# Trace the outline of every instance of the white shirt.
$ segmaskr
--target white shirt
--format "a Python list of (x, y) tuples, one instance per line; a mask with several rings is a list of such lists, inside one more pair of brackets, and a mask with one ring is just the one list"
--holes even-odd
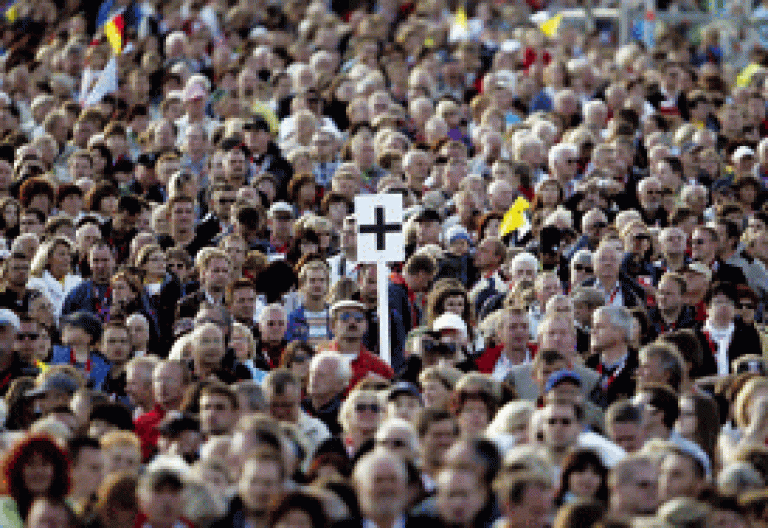
[(729, 358), (727, 353), (735, 328), (733, 321), (724, 329), (717, 329), (713, 328), (708, 320), (703, 327), (711, 339), (715, 344), (717, 348), (716, 356), (717, 372), (718, 376), (725, 376), (729, 374), (730, 370)]
[[(392, 525), (392, 528), (405, 528), (405, 522), (406, 518), (404, 514), (401, 514), (394, 522)], [(373, 521), (369, 519), (365, 518), (362, 523), (362, 528), (379, 528), (377, 524)]]
[[(515, 364), (508, 358), (506, 354), (502, 352), (494, 367), (494, 369), (491, 375), (494, 380), (501, 382), (508, 376)], [(526, 354), (524, 363), (529, 363), (531, 359), (530, 356), (530, 351), (526, 348)]]

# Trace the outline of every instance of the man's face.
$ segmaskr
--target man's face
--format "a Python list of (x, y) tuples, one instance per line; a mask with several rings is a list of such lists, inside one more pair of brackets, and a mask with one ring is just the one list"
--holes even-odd
[(334, 360), (329, 359), (325, 359), (316, 363), (310, 371), (307, 390), (310, 395), (319, 399), (324, 399), (332, 397), (343, 390), (346, 387), (340, 387)]
[(237, 412), (229, 398), (222, 394), (210, 393), (204, 393), (200, 400), (200, 414), (201, 432), (206, 435), (217, 435), (226, 434), (230, 431), (237, 419)]
[[(33, 321), (22, 321), (15, 335), (14, 348), (21, 360), (30, 363), (34, 361), (37, 349), (38, 342), (40, 335), (38, 323)], [(63, 336), (62, 341), (66, 343)]]
[(698, 229), (693, 232), (691, 243), (691, 254), (693, 259), (709, 265), (715, 257), (718, 245), (718, 242), (713, 237), (711, 232)]
[(502, 316), (499, 323), (498, 336), (505, 347), (512, 349), (518, 350), (526, 346), (530, 335), (528, 317), (523, 313), (511, 312)]
[(292, 236), (293, 226), (293, 219), (289, 216), (287, 217), (279, 215), (275, 215), (269, 222), (271, 234), (276, 240), (287, 240)]
[(7, 280), (9, 284), (16, 287), (25, 286), (28, 279), (29, 267), (29, 261), (20, 255), (16, 256), (13, 256), (8, 259), (6, 264), (7, 268)]
[(171, 223), (175, 230), (180, 233), (188, 233), (193, 229), (194, 223), (194, 207), (191, 201), (179, 201), (174, 203), (171, 209)]
[(298, 419), (301, 394), (300, 388), (296, 385), (286, 385), (285, 389), (281, 394), (273, 393), (268, 395), (268, 405), (270, 414), (275, 420), (291, 423), (295, 423)]
[(85, 447), (79, 451), (76, 463), (72, 465), (71, 471), (72, 481), (85, 488), (84, 491), (89, 494), (95, 494), (99, 487), (103, 476), (103, 461), (101, 449), (96, 449), (89, 447)]
[(611, 501), (620, 512), (631, 515), (654, 515), (658, 504), (658, 494), (657, 473), (652, 464), (639, 464), (627, 479), (623, 479), (611, 492)]
[(534, 527), (547, 526), (547, 518), (552, 514), (552, 493), (550, 489), (540, 484), (531, 484), (526, 487), (520, 502), (519, 507), (515, 508), (513, 515), (516, 520), (520, 523), (519, 526)]
[(252, 321), (253, 319), (256, 296), (255, 289), (243, 287), (236, 290), (235, 289), (232, 295), (232, 300), (230, 308), (234, 318), (245, 321)]
[(576, 344), (576, 333), (572, 322), (563, 317), (556, 317), (549, 320), (542, 332), (540, 348), (555, 350), (569, 358), (574, 352)]
[(341, 309), (335, 314), (334, 321), (334, 325), (335, 335), (339, 338), (353, 340), (362, 338), (367, 329), (367, 324), (365, 316), (360, 310), (354, 309)]
[(368, 516), (373, 514), (397, 516), (401, 514), (405, 505), (406, 491), (406, 482), (404, 476), (398, 472), (395, 460), (384, 460), (374, 463), (370, 479), (359, 484), (358, 492), (362, 511)]
[(683, 275), (686, 282), (686, 293), (684, 297), (684, 302), (687, 304), (695, 305), (703, 300), (709, 287), (709, 279), (703, 274), (695, 272), (685, 272)]
[(659, 496), (660, 500), (665, 501), (680, 497), (684, 497), (695, 498), (700, 488), (701, 477), (696, 474), (694, 463), (691, 457), (673, 453), (664, 458), (660, 468), (659, 477)]
[(684, 230), (675, 228), (667, 230), (660, 238), (661, 251), (666, 255), (679, 255), (685, 253), (686, 249), (686, 236)]
[(92, 170), (91, 161), (89, 158), (82, 156), (76, 156), (69, 162), (69, 175), (72, 181), (76, 181), (82, 178), (90, 178)]
[(259, 326), (263, 341), (270, 342), (279, 342), (284, 338), (287, 327), (286, 317), (284, 311), (272, 309), (260, 322)]
[(305, 275), (303, 287), (303, 292), (307, 299), (318, 300), (324, 299), (328, 291), (328, 278), (325, 269), (313, 268), (308, 270)]
[(668, 311), (673, 313), (682, 308), (683, 300), (680, 285), (674, 280), (667, 277), (663, 277), (658, 286), (657, 291), (657, 301), (659, 308), (662, 312)]
[(513, 284), (517, 284), (522, 281), (534, 282), (537, 274), (537, 268), (534, 263), (523, 261), (516, 261), (511, 267), (510, 271), (511, 273), (510, 279)]
[(95, 242), (101, 238), (101, 234), (97, 226), (89, 223), (78, 229), (76, 233), (76, 244), (78, 253), (82, 256), (86, 255)]
[(451, 420), (442, 420), (432, 424), (421, 439), (421, 449), (422, 457), (430, 461), (435, 465), (439, 465), (443, 463), (445, 454), (450, 448), (458, 437), (456, 424)]
[(211, 258), (204, 270), (202, 279), (203, 285), (208, 292), (224, 292), (231, 277), (231, 271), (229, 262), (223, 258)]
[(481, 270), (492, 269), (496, 267), (499, 263), (499, 260), (495, 253), (494, 245), (492, 241), (485, 239), (477, 246), (474, 258), (474, 262), (477, 268)]
[(138, 404), (147, 400), (152, 401), (152, 373), (151, 368), (142, 366), (127, 369), (126, 380), (126, 393), (134, 404)]
[(114, 271), (115, 262), (111, 251), (106, 246), (101, 246), (92, 249), (90, 255), (89, 262), (95, 283), (104, 284), (108, 282)]
[(421, 221), (417, 223), (417, 240), (419, 245), (436, 244), (440, 244), (441, 225), (439, 221)]
[(279, 497), (282, 491), (282, 481), (280, 477), (280, 468), (278, 462), (258, 460), (249, 460), (245, 466), (239, 484), (239, 495), (249, 510), (261, 517), (265, 516), (269, 511), (271, 506)]
[(226, 189), (220, 189), (215, 192), (213, 198), (213, 208), (218, 218), (227, 222), (230, 217), (230, 210), (236, 199), (237, 191), (233, 188), (228, 188)]
[(617, 422), (608, 427), (608, 434), (610, 439), (629, 453), (635, 452), (641, 449), (645, 440), (641, 424), (626, 422)]
[(467, 470), (449, 470), (444, 474), (440, 474), (437, 498), (438, 510), (441, 518), (450, 525), (463, 526), (470, 526), (483, 506), (483, 495), (476, 491), (482, 487), (476, 472)]
[(182, 380), (182, 373), (180, 365), (166, 364), (159, 368), (155, 369), (152, 380), (154, 396), (156, 402), (164, 407), (178, 403), (181, 399), (183, 393)]
[(603, 311), (596, 311), (593, 315), (591, 330), (591, 349), (598, 353), (608, 350), (625, 342), (625, 337), (622, 329), (613, 324), (609, 316)]
[(131, 351), (130, 338), (127, 329), (115, 327), (108, 327), (104, 332), (102, 336), (102, 351), (106, 358), (111, 362), (120, 365), (129, 360)]
[(557, 450), (562, 450), (567, 448), (574, 444), (578, 435), (581, 431), (581, 427), (576, 417), (575, 411), (572, 405), (565, 405), (551, 404), (544, 409), (544, 433), (545, 443), (549, 448)]
[(141, 510), (147, 517), (148, 524), (156, 526), (171, 526), (178, 522), (179, 517), (183, 514), (184, 504), (181, 491), (165, 486), (165, 487), (147, 492), (147, 498), (143, 494), (139, 494), (140, 498)]
[(19, 233), (23, 235), (29, 233), (40, 235), (42, 232), (44, 226), (40, 221), (37, 215), (31, 212), (24, 212), (20, 215), (19, 224)]
[(432, 273), (422, 270), (420, 270), (414, 273), (405, 273), (404, 277), (410, 289), (416, 292), (426, 292), (433, 277)]
[[(595, 255), (594, 260), (594, 268), (597, 276), (607, 276), (609, 277), (618, 275), (621, 261), (619, 253), (615, 248), (606, 246), (599, 249)], [(614, 285), (602, 285), (609, 288)]]

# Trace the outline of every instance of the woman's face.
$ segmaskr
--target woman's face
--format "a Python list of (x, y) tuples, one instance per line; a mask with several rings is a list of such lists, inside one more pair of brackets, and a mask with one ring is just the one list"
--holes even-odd
[(439, 381), (435, 380), (429, 380), (422, 383), (423, 396), (425, 407), (440, 409), (446, 408), (451, 393), (445, 385)]
[(18, 225), (19, 207), (14, 203), (9, 203), (5, 208), (3, 214), (4, 220), (6, 224), (9, 228)]
[(31, 494), (35, 496), (43, 494), (47, 492), (52, 483), (54, 475), (54, 468), (53, 464), (38, 453), (34, 453), (22, 469), (22, 476), (24, 484)]
[(247, 335), (244, 334), (249, 330), (239, 327), (234, 328), (230, 341), (230, 345), (235, 352), (236, 358), (239, 361), (245, 361), (251, 357), (250, 342)]
[(112, 296), (113, 302), (126, 302), (130, 301), (134, 299), (135, 295), (129, 284), (123, 280), (112, 281)]
[(161, 277), (165, 275), (167, 264), (165, 254), (161, 251), (154, 251), (149, 255), (147, 256), (144, 267), (147, 275), (155, 277)]
[(465, 307), (465, 301), (462, 296), (454, 295), (456, 296), (451, 296), (445, 299), (443, 309), (444, 307), (443, 313), (451, 313), (455, 314), (459, 316), (463, 316)]
[(571, 473), (569, 481), (570, 483), (570, 491), (579, 497), (590, 498), (594, 498), (601, 484), (601, 477), (595, 470), (593, 467), (590, 466), (581, 470)]

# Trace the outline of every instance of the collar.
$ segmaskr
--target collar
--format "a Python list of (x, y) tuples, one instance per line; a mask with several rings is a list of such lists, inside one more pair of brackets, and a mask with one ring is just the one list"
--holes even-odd
[[(406, 517), (404, 514), (400, 514), (394, 521), (391, 528), (406, 528)], [(362, 528), (380, 528), (374, 521), (368, 518), (364, 518), (362, 524)]]

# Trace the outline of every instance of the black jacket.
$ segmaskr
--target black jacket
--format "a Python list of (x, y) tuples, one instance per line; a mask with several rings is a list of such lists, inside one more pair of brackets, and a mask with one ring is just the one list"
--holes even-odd
[(601, 380), (590, 394), (590, 400), (603, 409), (607, 408), (610, 404), (621, 399), (630, 398), (634, 395), (636, 386), (635, 375), (638, 365), (638, 357), (636, 351), (629, 349), (627, 358), (624, 364), (616, 369), (612, 372), (606, 371), (601, 373), (602, 367), (599, 355), (592, 356), (585, 362), (587, 366), (598, 371), (601, 375)]
[[(728, 362), (730, 366), (733, 360), (748, 354), (762, 354), (762, 347), (759, 334), (753, 325), (746, 324), (740, 318), (736, 318), (734, 322), (734, 330), (730, 344), (727, 350)], [(697, 377), (717, 374), (717, 366), (716, 359), (717, 347), (716, 343), (712, 341), (704, 329), (697, 332), (702, 348), (703, 353), (701, 369), (699, 373), (693, 373)]]

